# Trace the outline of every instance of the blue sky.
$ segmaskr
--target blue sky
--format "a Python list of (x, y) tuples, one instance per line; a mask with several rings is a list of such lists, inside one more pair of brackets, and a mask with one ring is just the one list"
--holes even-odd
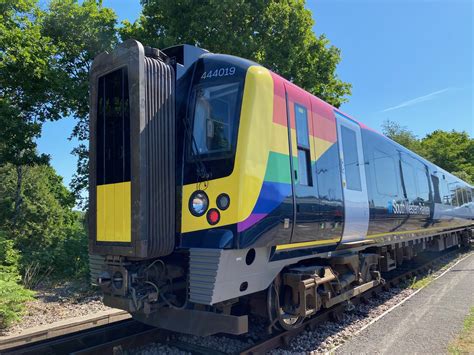
[[(466, 0), (307, 0), (307, 8), (311, 10), (316, 23), (313, 29), (317, 35), (325, 34), (332, 44), (341, 49), (342, 60), (336, 71), (342, 80), (352, 83), (353, 87), (349, 102), (342, 106), (342, 110), (379, 131), (383, 121), (389, 119), (407, 127), (420, 137), (436, 129), (451, 130), (464, 130), (474, 137), (474, 97), (473, 84), (474, 80), (473, 55), (473, 1)], [(43, 136), (37, 141), (40, 151), (51, 155), (53, 165), (68, 185), (75, 170), (76, 160), (70, 153), (77, 141), (68, 141), (75, 120), (69, 118), (62, 121), (44, 124)], [(114, 9), (120, 20), (136, 20), (140, 11), (139, 0), (104, 0), (103, 5)]]

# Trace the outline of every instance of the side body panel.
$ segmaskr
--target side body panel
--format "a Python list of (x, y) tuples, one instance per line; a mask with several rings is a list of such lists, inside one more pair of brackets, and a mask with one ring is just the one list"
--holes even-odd
[[(366, 162), (365, 168), (367, 179), (370, 213), (370, 219), (368, 231), (368, 238), (383, 242), (389, 241), (395, 237), (409, 237), (415, 235), (431, 234), (445, 230), (467, 226), (471, 223), (468, 215), (457, 211), (467, 212), (468, 208), (457, 206), (459, 203), (455, 200), (453, 205), (452, 197), (456, 195), (456, 191), (466, 190), (471, 188), (453, 176), (385, 137), (371, 130), (363, 129), (362, 134), (365, 158)], [(458, 187), (453, 190), (449, 189), (450, 184)], [(469, 205), (469, 197), (466, 193), (466, 204)], [(464, 202), (464, 193), (461, 200)]]
[(336, 117), (338, 132), (342, 182), (344, 197), (344, 228), (342, 242), (346, 243), (364, 240), (367, 234), (369, 218), (369, 213), (366, 176), (364, 167), (365, 163), (362, 145), (361, 129), (358, 123), (336, 112)]

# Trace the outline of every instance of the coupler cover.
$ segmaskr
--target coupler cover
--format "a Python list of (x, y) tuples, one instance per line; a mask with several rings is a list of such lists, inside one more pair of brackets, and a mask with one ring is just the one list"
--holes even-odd
[(148, 258), (166, 255), (173, 251), (175, 243), (175, 128), (175, 73), (173, 67), (167, 64), (166, 56), (156, 49), (146, 48), (134, 40), (127, 40), (110, 53), (104, 52), (95, 58), (90, 73), (90, 94), (89, 229), (90, 252), (94, 254)]

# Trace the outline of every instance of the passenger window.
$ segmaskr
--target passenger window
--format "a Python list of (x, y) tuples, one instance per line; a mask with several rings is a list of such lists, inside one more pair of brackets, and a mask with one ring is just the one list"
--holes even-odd
[(451, 197), (449, 188), (447, 180), (445, 175), (442, 175), (441, 189), (442, 193), (442, 203), (446, 205), (451, 205)]
[(374, 158), (374, 163), (376, 186), (377, 190), (379, 194), (394, 197), (398, 196), (398, 184), (397, 177), (398, 177), (396, 165), (394, 158), (379, 150), (374, 150), (373, 156)]
[(462, 188), (463, 196), (463, 205), (468, 203), (469, 202), (468, 199), (467, 189), (466, 188)]
[(467, 195), (467, 200), (468, 202), (472, 202), (472, 190), (469, 188), (466, 189)]
[(434, 202), (437, 203), (442, 203), (441, 199), (440, 190), (440, 184), (439, 179), (437, 176), (433, 175), (431, 175), (431, 178), (434, 189)]
[(458, 183), (451, 183), (447, 186), (449, 186), (451, 194), (452, 205), (455, 206), (460, 206), (463, 204), (462, 189), (456, 184)]
[(318, 190), (320, 199), (325, 200), (331, 200), (342, 201), (342, 191), (340, 183), (341, 174), (340, 169), (338, 149), (337, 144), (333, 144), (322, 156), (320, 156), (316, 163), (316, 177), (317, 181), (316, 183)]
[(417, 197), (421, 198), (424, 201), (428, 201), (430, 200), (429, 195), (429, 187), (428, 178), (426, 172), (426, 171), (419, 169), (415, 169), (415, 172), (417, 181), (418, 195)]
[(356, 135), (354, 131), (344, 126), (341, 126), (341, 136), (343, 151), (343, 158), (345, 171), (346, 183), (346, 188), (352, 190), (356, 190), (361, 191), (361, 182), (359, 166), (358, 151), (356, 137)]
[(416, 199), (417, 197), (416, 183), (415, 170), (411, 165), (403, 160), (401, 161), (402, 169), (403, 181), (405, 189), (406, 198), (410, 200)]
[(309, 138), (307, 109), (305, 107), (295, 104), (294, 109), (296, 121), (297, 144), (298, 168), (297, 183), (301, 185), (312, 186), (311, 162)]

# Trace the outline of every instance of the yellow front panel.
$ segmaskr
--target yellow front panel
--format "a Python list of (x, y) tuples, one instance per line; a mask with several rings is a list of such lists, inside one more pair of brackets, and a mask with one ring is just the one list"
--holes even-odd
[[(228, 194), (231, 202), (229, 208), (221, 213), (221, 218), (216, 227), (237, 223), (245, 220), (251, 213), (258, 198), (265, 174), (270, 147), (272, 143), (273, 113), (273, 97), (274, 93), (273, 80), (269, 71), (261, 66), (251, 66), (246, 75), (245, 86), (243, 96), (241, 114), (234, 169), (230, 176), (209, 181), (205, 191), (209, 198), (209, 208), (215, 208), (217, 195), (224, 192)], [(191, 184), (183, 186), (182, 221), (181, 229), (183, 233), (211, 228), (205, 216), (195, 217), (189, 212), (188, 203), (191, 194), (198, 189), (202, 189), (204, 184)]]
[(101, 185), (97, 186), (97, 235), (97, 241), (110, 242), (131, 242), (131, 182), (122, 182), (113, 184)]

